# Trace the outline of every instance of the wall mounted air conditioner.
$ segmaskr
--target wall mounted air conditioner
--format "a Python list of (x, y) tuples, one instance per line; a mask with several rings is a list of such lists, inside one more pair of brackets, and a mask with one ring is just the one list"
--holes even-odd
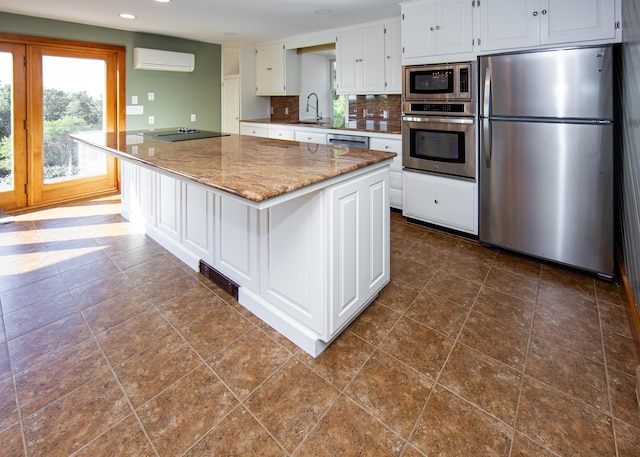
[(135, 69), (167, 71), (192, 72), (195, 67), (195, 55), (190, 53), (177, 52), (135, 47), (133, 51), (133, 66)]

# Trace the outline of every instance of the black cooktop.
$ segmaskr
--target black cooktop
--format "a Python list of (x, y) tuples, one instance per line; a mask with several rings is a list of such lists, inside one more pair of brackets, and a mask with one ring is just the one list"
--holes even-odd
[(139, 133), (140, 135), (164, 141), (173, 142), (188, 140), (210, 138), (229, 136), (229, 134), (215, 131), (200, 130), (188, 128), (180, 128), (176, 129), (167, 129), (144, 132)]

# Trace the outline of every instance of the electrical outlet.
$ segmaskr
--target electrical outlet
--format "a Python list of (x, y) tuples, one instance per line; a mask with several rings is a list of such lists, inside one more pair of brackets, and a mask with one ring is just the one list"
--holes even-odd
[(155, 123), (155, 119), (154, 116), (148, 116), (148, 123), (151, 125)]
[(195, 122), (196, 120), (196, 114), (191, 114), (190, 118), (191, 122)]
[(134, 105), (138, 104), (138, 96), (134, 95), (131, 98), (131, 103)]
[(289, 114), (289, 110), (288, 107), (285, 107), (285, 108), (284, 112), (285, 110), (285, 115), (288, 115)]

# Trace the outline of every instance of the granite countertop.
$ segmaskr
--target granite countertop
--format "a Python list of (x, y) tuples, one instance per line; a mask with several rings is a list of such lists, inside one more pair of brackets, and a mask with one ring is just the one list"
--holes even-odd
[(371, 118), (351, 119), (347, 120), (342, 118), (332, 118), (324, 119), (317, 123), (302, 121), (274, 120), (267, 118), (263, 119), (243, 120), (240, 122), (246, 122), (266, 124), (295, 126), (328, 129), (351, 130), (365, 132), (397, 134), (401, 134), (401, 121), (389, 119), (375, 119)]
[(366, 150), (339, 146), (322, 145), (239, 135), (171, 142), (141, 136), (140, 131), (120, 133), (120, 147), (116, 148), (116, 133), (86, 133), (71, 135), (74, 139), (86, 144), (97, 147), (119, 158), (144, 164), (210, 187), (256, 202), (260, 202), (385, 160), (391, 159), (397, 154), (388, 152)]

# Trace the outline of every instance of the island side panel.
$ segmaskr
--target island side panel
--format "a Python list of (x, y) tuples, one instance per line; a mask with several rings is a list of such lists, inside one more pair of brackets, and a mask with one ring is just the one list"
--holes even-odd
[(390, 251), (389, 168), (386, 167), (333, 187), (329, 191), (330, 210), (329, 233), (330, 258), (329, 259), (331, 304), (329, 308), (330, 337), (335, 337), (361, 312), (373, 301), (379, 292), (390, 280)]

